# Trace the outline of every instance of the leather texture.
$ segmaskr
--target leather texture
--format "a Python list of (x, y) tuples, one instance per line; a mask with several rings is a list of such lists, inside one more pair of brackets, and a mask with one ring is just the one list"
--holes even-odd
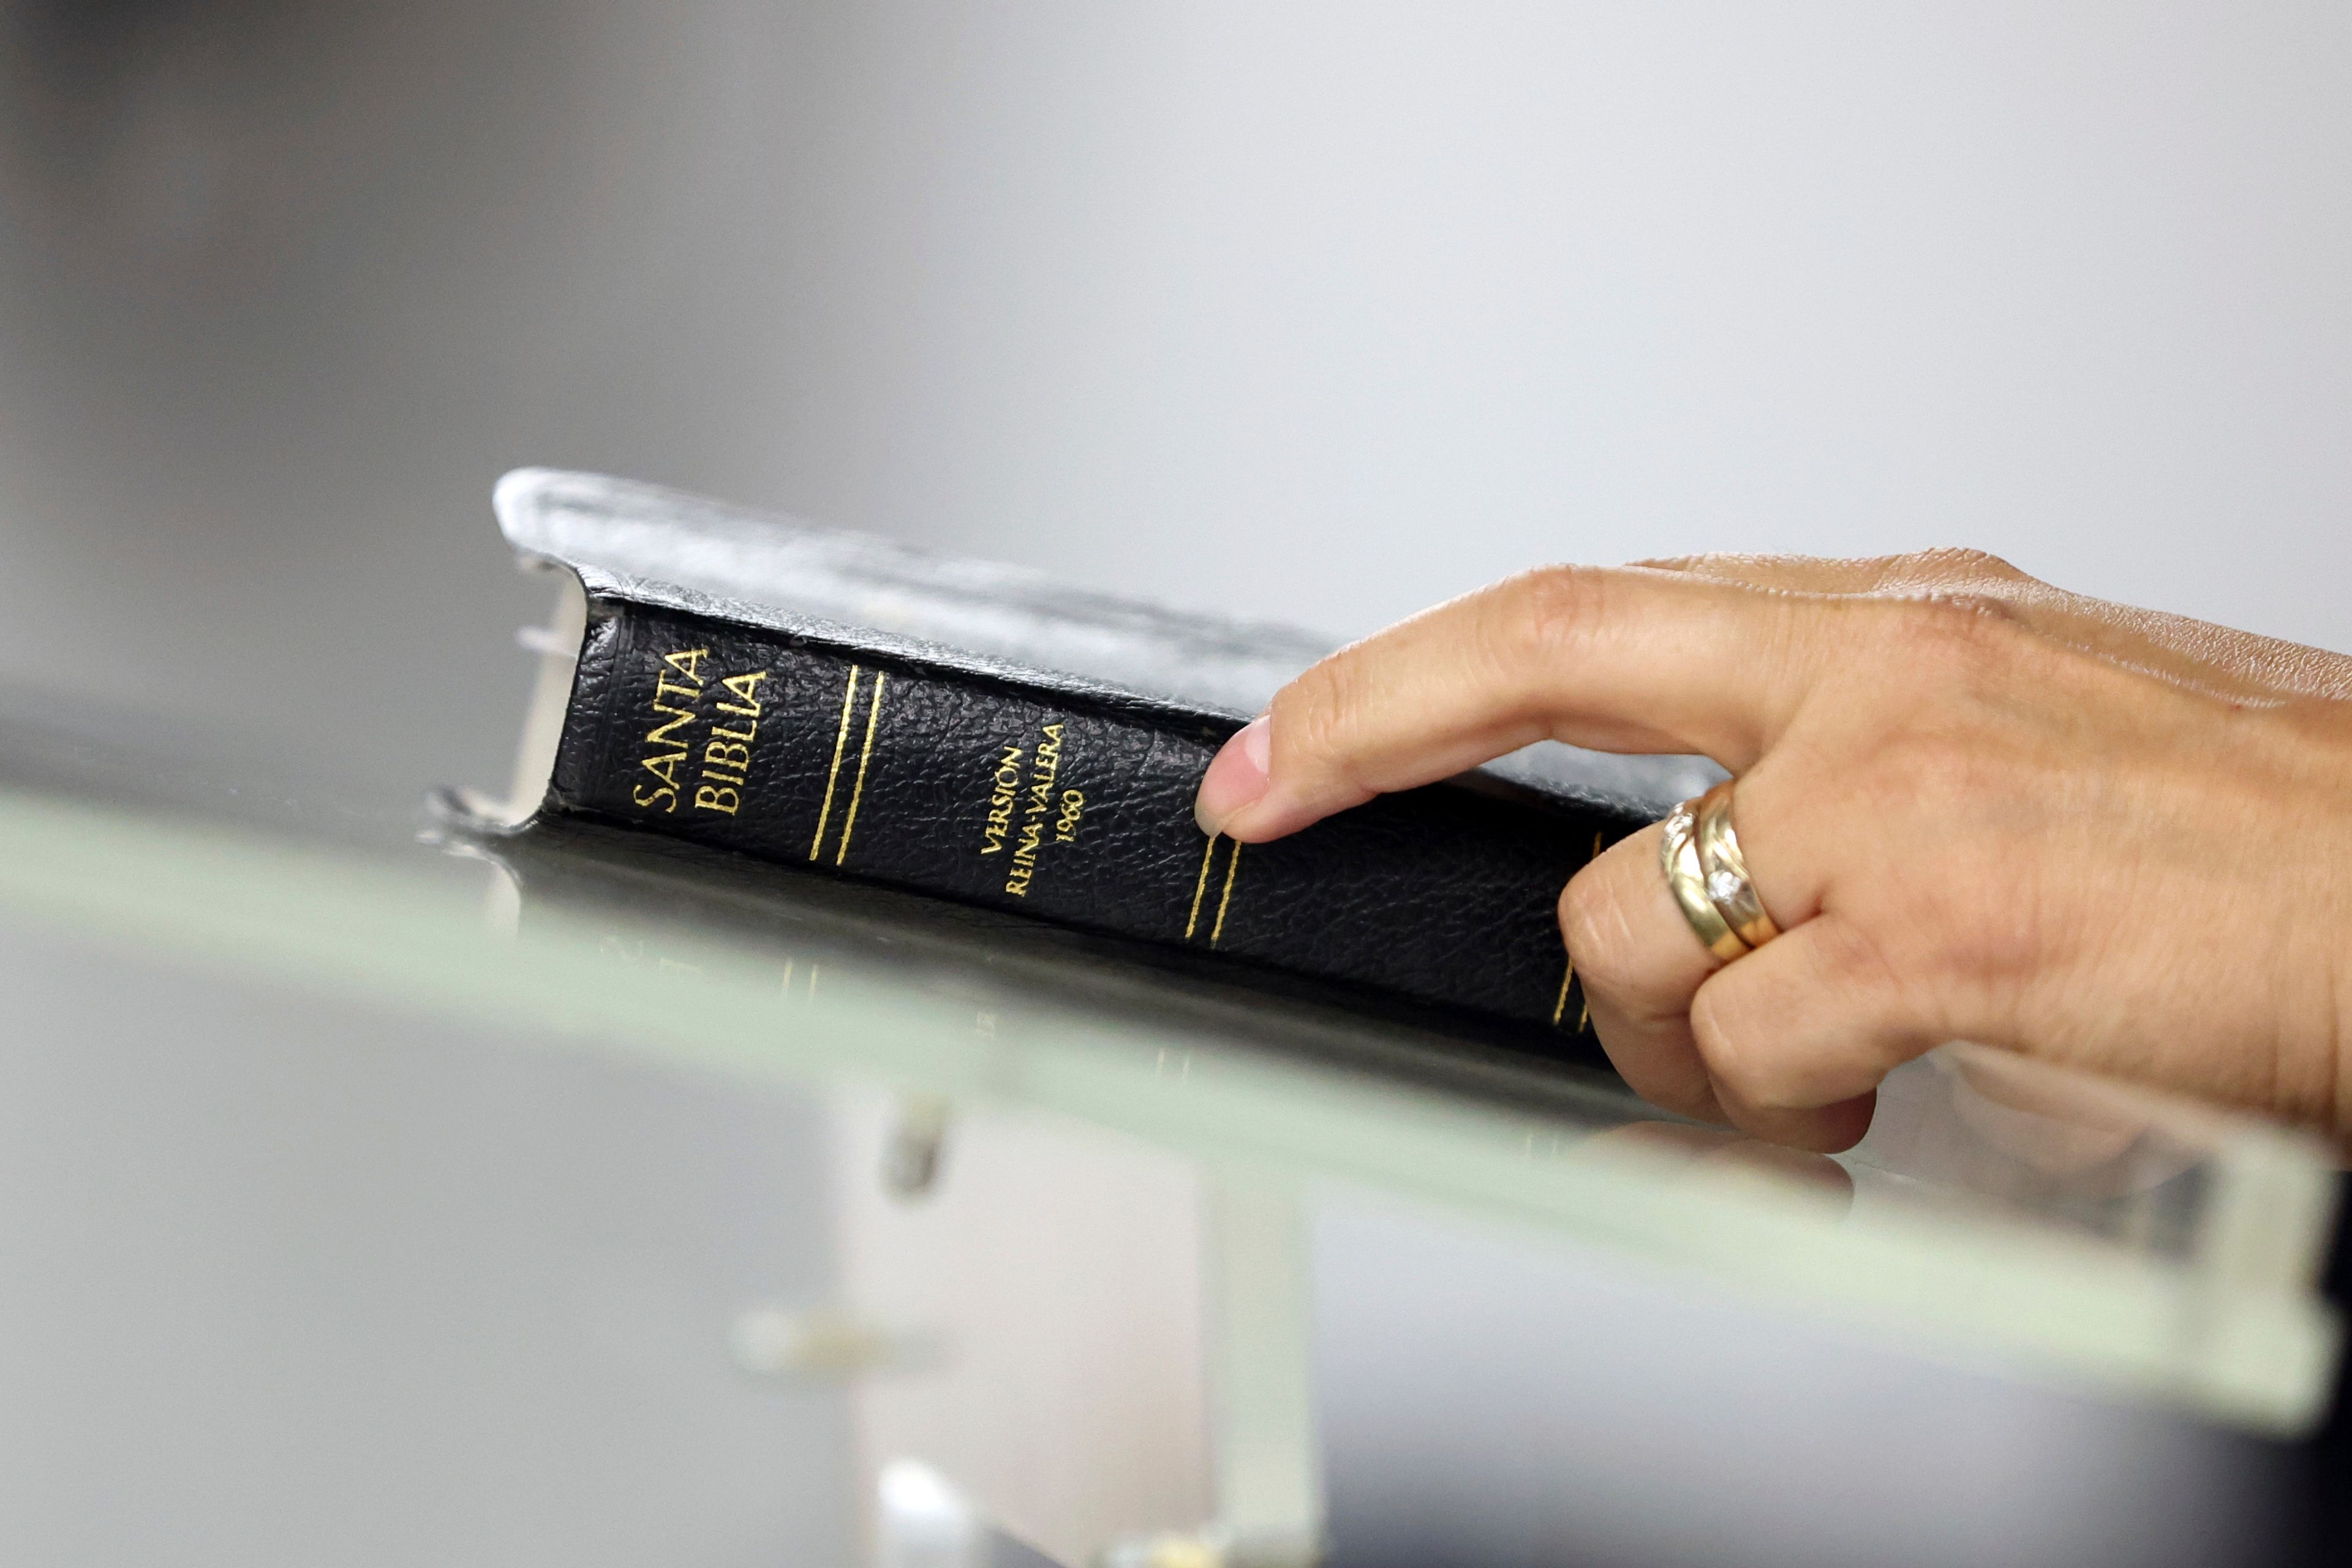
[[(635, 596), (661, 593), (717, 604), (765, 606), (794, 616), (884, 631), (1030, 669), (1094, 681), (1200, 710), (1249, 714), (1261, 710), (1282, 685), (1338, 646), (1336, 639), (1302, 628), (1177, 611), (1145, 601), (1084, 589), (1022, 567), (928, 552), (639, 482), (585, 473), (519, 468), (497, 486), (496, 510), (504, 536), (523, 556), (568, 565), (589, 582), (607, 581)], [(1705, 758), (1613, 755), (1539, 741), (1484, 770), (1571, 802), (1658, 817), (1726, 776)]]
[(1237, 718), (826, 625), (659, 603), (591, 583), (587, 629), (545, 810), (637, 826), (808, 872), (849, 876), (1073, 926), (1181, 948), (1234, 970), (1281, 970), (1362, 994), (1465, 1012), (1575, 1045), (1583, 1014), (1555, 924), (1559, 889), (1600, 847), (1642, 825), (1640, 815), (1580, 807), (1479, 775), (1379, 799), (1273, 845), (1205, 839), (1191, 816), (1193, 790)]

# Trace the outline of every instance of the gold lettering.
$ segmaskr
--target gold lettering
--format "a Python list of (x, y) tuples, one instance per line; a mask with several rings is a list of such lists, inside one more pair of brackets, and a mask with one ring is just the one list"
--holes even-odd
[(757, 693), (759, 683), (768, 678), (769, 671), (761, 670), (746, 674), (723, 678), (721, 683), (740, 700), (737, 704), (722, 701), (717, 705), (720, 710), (757, 718), (762, 710)]
[(684, 687), (670, 680), (669, 671), (676, 668), (692, 676), (703, 651), (696, 650), (691, 656), (669, 655), (656, 669), (656, 690), (652, 705), (656, 716), (667, 716), (667, 722), (658, 721), (644, 740), (646, 752), (639, 765), (660, 782), (658, 787), (639, 783), (633, 788), (631, 799), (638, 807), (674, 813), (678, 800), (678, 770), (688, 756), (687, 744), (679, 731), (692, 723), (696, 716), (692, 706), (679, 706), (662, 700), (666, 697), (683, 697), (691, 700), (698, 691), (700, 683)]
[(677, 708), (657, 700), (651, 705), (656, 713), (674, 715), (669, 722), (659, 725), (646, 734), (646, 742), (648, 747), (658, 745), (684, 746), (684, 742), (672, 732), (694, 721), (697, 715), (692, 708)]
[(990, 799), (990, 807), (983, 828), (983, 842), (980, 853), (986, 855), (1002, 851), (1011, 818), (1013, 806), (1021, 780), (1020, 764), (1025, 753), (1020, 746), (1007, 745), (1003, 748), (992, 779), (992, 790)]
[(1085, 805), (1084, 793), (1057, 786), (1066, 721), (1041, 723), (1034, 750), (1025, 752), (1020, 745), (1002, 745), (989, 780), (991, 788), (978, 853), (988, 855), (1012, 849), (1003, 889), (1011, 896), (1026, 898), (1036, 874), (1050, 820), (1054, 843), (1075, 843)]
[(1029, 816), (1042, 816), (1050, 808), (1052, 786), (1057, 774), (1063, 725), (1057, 723), (1043, 726), (1043, 733), (1046, 738), (1038, 744), (1030, 776), (1030, 800), (1026, 810)]
[(1025, 822), (1021, 825), (1018, 843), (1013, 854), (1013, 866), (1009, 869), (1005, 890), (1009, 895), (1024, 897), (1034, 877), (1042, 826), (1033, 822)]
[[(685, 786), (680, 778), (692, 750), (687, 731), (700, 717), (697, 706), (707, 684), (702, 666), (711, 656), (707, 647), (665, 653), (656, 669), (656, 688), (650, 706), (656, 721), (646, 733), (640, 766), (659, 781), (659, 788), (640, 783), (633, 789), (632, 799), (640, 808), (674, 813)], [(732, 816), (740, 811), (741, 787), (747, 783), (761, 704), (758, 693), (769, 672), (762, 670), (722, 679), (727, 689), (745, 705), (723, 702), (719, 707), (752, 721), (740, 731), (713, 728), (701, 753), (701, 779), (693, 795), (693, 807)]]

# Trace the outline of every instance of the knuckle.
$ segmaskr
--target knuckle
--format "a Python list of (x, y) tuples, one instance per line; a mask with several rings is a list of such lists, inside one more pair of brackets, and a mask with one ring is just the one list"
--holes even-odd
[(1941, 595), (1901, 602), (1897, 613), (1899, 634), (1908, 651), (1917, 656), (1975, 658), (1991, 651), (2003, 641), (2006, 620), (1982, 613), (1972, 601), (1976, 596)]
[(1738, 987), (1712, 984), (1701, 986), (1692, 1002), (1689, 1016), (1693, 1033), (1712, 1074), (1740, 1062), (1743, 1054), (1738, 1045), (1752, 1038), (1748, 1011)]
[(1738, 1102), (1757, 1107), (1776, 1107), (1790, 1101), (1792, 1086), (1772, 1021), (1749, 1006), (1738, 987), (1703, 986), (1692, 1003), (1689, 1017), (1694, 1040), (1709, 1076)]
[(1507, 608), (1502, 618), (1505, 651), (1548, 667), (1573, 650), (1604, 617), (1607, 576), (1600, 568), (1557, 564), (1532, 569), (1506, 581), (1502, 598)]
[(1904, 558), (1911, 565), (1914, 577), (1929, 581), (1977, 581), (1993, 579), (2007, 582), (2030, 582), (2029, 575), (1998, 554), (1970, 547), (1940, 547), (1915, 552)]
[(1884, 940), (1865, 926), (1853, 921), (1842, 920), (1823, 923), (1812, 935), (1821, 958), (1819, 975), (1828, 1006), (1850, 1016), (1869, 1016), (1883, 1022), (1910, 989), (1903, 958), (1890, 951)]
[(1344, 652), (1319, 661), (1291, 681), (1276, 697), (1270, 708), (1273, 730), (1286, 756), (1317, 763), (1333, 761), (1343, 749), (1343, 738), (1363, 701), (1366, 686), (1354, 659)]
[(1563, 941), (1587, 991), (1611, 996), (1624, 995), (1634, 984), (1643, 966), (1641, 946), (1618, 897), (1599, 869), (1589, 868), (1570, 880), (1559, 901), (1559, 921)]
[(1750, 553), (1727, 552), (1704, 552), (1679, 556), (1647, 558), (1633, 563), (1634, 566), (1650, 569), (1683, 572), (1702, 575), (1720, 575), (1769, 563), (1779, 558)]
[(1869, 679), (1898, 695), (1906, 709), (1931, 711), (1954, 697), (1989, 693), (2000, 689), (2004, 679), (2022, 673), (2032, 637), (2004, 608), (1993, 611), (1971, 596), (1939, 595), (1932, 597), (1874, 602), (1864, 611), (1877, 622), (1855, 650), (1866, 659)]
[(2014, 605), (1998, 596), (1987, 594), (1964, 592), (1931, 595), (1927, 603), (1999, 622), (2022, 624), (2022, 618)]
[(1874, 936), (1848, 921), (1834, 921), (1810, 928), (1805, 1007), (1790, 1008), (1783, 988), (1745, 986), (1736, 982), (1704, 985), (1693, 1001), (1690, 1016), (1694, 1039), (1711, 1076), (1739, 1103), (1765, 1109), (1803, 1109), (1820, 1106), (1875, 1081), (1906, 1058), (1927, 1016), (1920, 1003), (1930, 987), (1927, 977), (1906, 972)]

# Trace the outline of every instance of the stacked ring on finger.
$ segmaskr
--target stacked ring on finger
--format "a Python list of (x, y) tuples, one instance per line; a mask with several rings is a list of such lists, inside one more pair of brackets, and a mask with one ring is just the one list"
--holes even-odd
[(1708, 898), (1728, 925), (1752, 951), (1781, 934), (1756, 891), (1730, 814), (1733, 783), (1727, 781), (1711, 788), (1697, 803), (1696, 838)]
[(1676, 807), (1662, 825), (1661, 862), (1670, 889), (1699, 940), (1716, 957), (1727, 963), (1747, 954), (1752, 949), (1730, 925), (1710, 897), (1697, 841), (1696, 801), (1686, 801)]
[(1757, 894), (1729, 812), (1733, 784), (1727, 780), (1695, 800), (1684, 802), (1664, 821), (1661, 844), (1661, 864), (1674, 897), (1700, 942), (1720, 961), (1730, 963), (1779, 936), (1780, 931)]

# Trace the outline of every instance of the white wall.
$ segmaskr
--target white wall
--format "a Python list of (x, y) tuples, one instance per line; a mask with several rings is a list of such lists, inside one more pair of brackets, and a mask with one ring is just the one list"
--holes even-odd
[(989, 11), (961, 21), (898, 11), (843, 47), (835, 132), (857, 181), (816, 195), (841, 277), (792, 372), (820, 451), (865, 457), (802, 468), (803, 505), (1185, 598), (1360, 628), (1530, 562), (1729, 548), (1867, 553), (1938, 543), (1980, 543), (2066, 584), (2342, 646), (2352, 641), (2339, 595), (2352, 552), (2352, 17), (2327, 6), (1532, 6)]
[(2352, 16), (2329, 5), (1701, 6), (910, 6), (562, 4), (79, 7), (0, 3), (0, 667), (240, 722), (297, 707), (366, 713), (350, 741), (397, 788), (497, 773), (526, 675), (504, 635), (538, 607), (504, 573), (483, 500), (501, 468), (536, 460), (619, 469), (1142, 592), (1355, 632), (1529, 562), (1733, 547), (1852, 552), (1977, 542), (2070, 585), (2342, 647), (2352, 547)]

